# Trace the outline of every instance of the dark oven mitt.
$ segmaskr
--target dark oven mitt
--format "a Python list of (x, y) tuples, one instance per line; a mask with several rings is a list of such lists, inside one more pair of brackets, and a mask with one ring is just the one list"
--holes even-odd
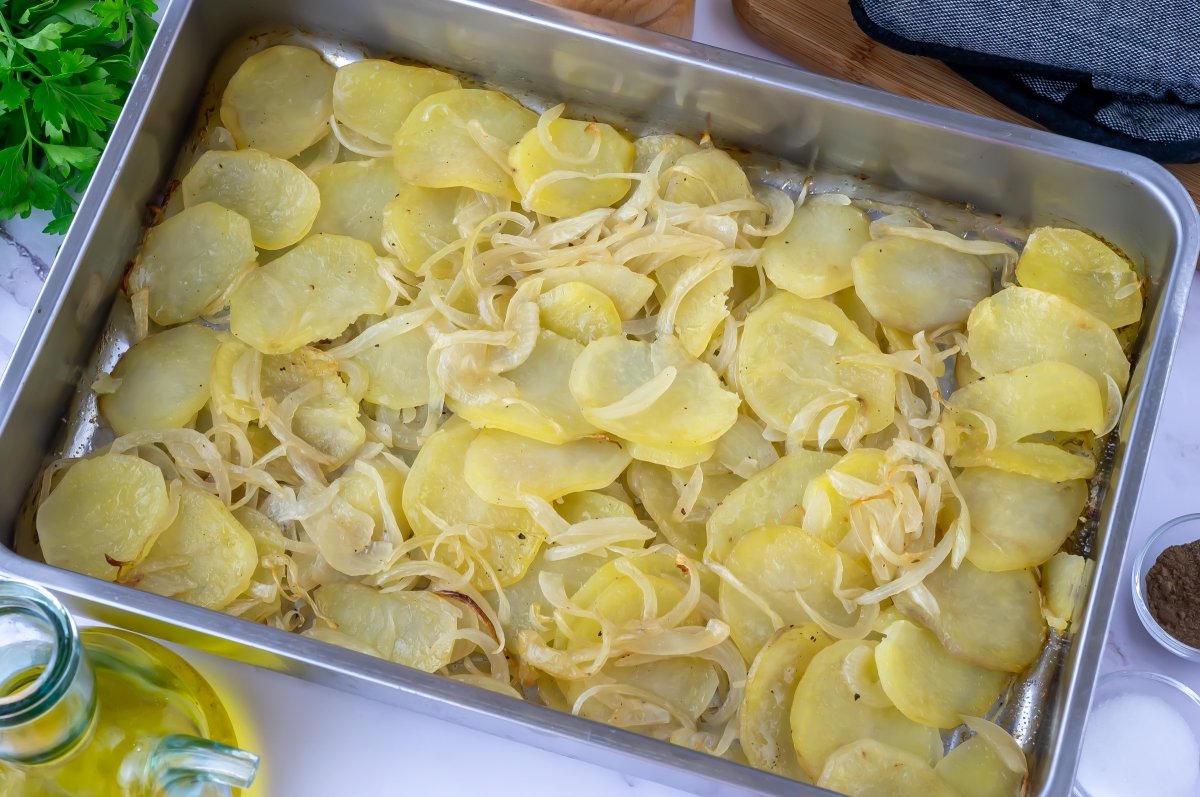
[(1200, 0), (849, 0), (854, 17), (867, 35), (902, 52), (936, 58), (1006, 105), (1058, 133), (1135, 152), (1162, 162), (1200, 162)]

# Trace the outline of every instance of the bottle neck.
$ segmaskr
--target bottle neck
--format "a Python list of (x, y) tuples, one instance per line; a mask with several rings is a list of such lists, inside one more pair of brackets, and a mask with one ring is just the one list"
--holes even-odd
[(57, 600), (41, 589), (16, 581), (0, 580), (0, 759), (23, 765), (46, 764), (61, 760), (75, 751), (89, 735), (96, 717), (96, 694), (93, 674), (84, 656), (77, 629), (71, 617)]

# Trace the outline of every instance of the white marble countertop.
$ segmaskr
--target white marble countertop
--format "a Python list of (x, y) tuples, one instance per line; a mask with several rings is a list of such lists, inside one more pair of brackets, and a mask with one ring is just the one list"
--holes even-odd
[[(395, 795), (495, 794), (559, 795), (568, 782), (575, 797), (598, 797), (620, 793), (665, 797), (682, 792), (392, 707), (193, 651), (182, 651), (223, 693), (240, 718), (243, 745), (264, 755), (263, 770), (251, 794), (277, 797), (391, 797)], [(1134, 612), (1128, 585), (1129, 564), (1140, 543), (1161, 523), (1180, 514), (1200, 511), (1200, 412), (1193, 411), (1200, 381), (1200, 289), (1192, 289), (1182, 335), (1170, 379), (1126, 559), (1127, 576), (1118, 595), (1102, 667), (1106, 670), (1147, 669), (1173, 676), (1200, 692), (1200, 668), (1163, 650), (1145, 633)], [(47, 216), (0, 223), (0, 372), (5, 367), (57, 249), (59, 239), (41, 234)], [(779, 61), (741, 31), (726, 0), (697, 0), (696, 40)], [(447, 766), (454, 766), (454, 786), (445, 783)]]

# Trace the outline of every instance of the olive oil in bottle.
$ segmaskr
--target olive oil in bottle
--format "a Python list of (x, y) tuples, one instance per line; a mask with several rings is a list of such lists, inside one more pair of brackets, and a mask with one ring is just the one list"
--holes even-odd
[(199, 673), (176, 654), (149, 639), (116, 629), (92, 628), (79, 631), (62, 605), (49, 593), (22, 582), (0, 579), (0, 795), (7, 797), (220, 797), (251, 784), (259, 757), (237, 748), (233, 726), (217, 695)]

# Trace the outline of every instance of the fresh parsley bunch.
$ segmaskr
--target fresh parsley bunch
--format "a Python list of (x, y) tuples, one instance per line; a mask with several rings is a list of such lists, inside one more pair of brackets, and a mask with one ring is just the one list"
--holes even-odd
[(52, 211), (54, 219), (46, 228), (46, 233), (65, 233), (75, 212), (75, 195), (87, 186), (156, 28), (152, 15), (158, 7), (150, 0), (0, 0), (0, 220), (29, 215), (33, 207)]

